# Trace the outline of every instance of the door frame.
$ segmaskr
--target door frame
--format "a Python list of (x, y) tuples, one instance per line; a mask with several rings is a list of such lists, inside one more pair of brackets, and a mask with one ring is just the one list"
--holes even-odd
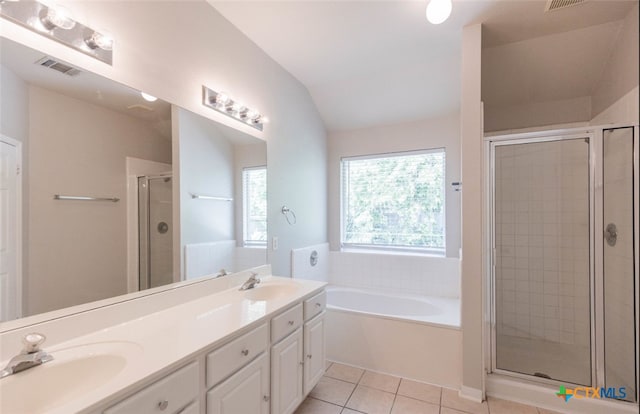
[(17, 166), (16, 183), (16, 197), (15, 201), (16, 215), (15, 253), (16, 285), (16, 299), (17, 317), (21, 317), (24, 315), (23, 300), (23, 284), (24, 280), (23, 275), (23, 213), (22, 209), (23, 205), (22, 201), (23, 195), (23, 171), (22, 142), (4, 135), (0, 133), (0, 142), (16, 148), (16, 162)]

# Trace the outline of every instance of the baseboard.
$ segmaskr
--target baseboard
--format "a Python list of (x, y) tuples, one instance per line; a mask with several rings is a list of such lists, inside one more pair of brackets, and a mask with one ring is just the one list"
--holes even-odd
[(482, 402), (484, 399), (484, 394), (482, 390), (470, 387), (464, 386), (464, 385), (460, 387), (459, 394), (460, 397), (477, 402)]

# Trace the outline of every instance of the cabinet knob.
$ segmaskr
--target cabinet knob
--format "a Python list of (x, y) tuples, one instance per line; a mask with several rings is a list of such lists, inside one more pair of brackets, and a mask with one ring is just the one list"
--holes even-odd
[(311, 354), (307, 354), (307, 358), (310, 359), (312, 358), (312, 355)]
[(300, 361), (299, 364), (299, 365), (303, 366), (304, 365), (304, 361)]
[(271, 399), (270, 398), (268, 395), (264, 395), (263, 398), (264, 401), (267, 402)]
[(289, 325), (293, 325), (295, 323), (293, 322), (295, 321), (292, 320), (288, 321), (288, 323)]
[(315, 306), (317, 307), (321, 307), (322, 306), (321, 303), (316, 303)]
[(242, 355), (247, 356), (248, 356), (249, 352), (249, 350), (247, 349), (245, 349), (241, 351)]
[(169, 403), (168, 400), (165, 400), (158, 402), (158, 408), (163, 411), (164, 410), (168, 407)]

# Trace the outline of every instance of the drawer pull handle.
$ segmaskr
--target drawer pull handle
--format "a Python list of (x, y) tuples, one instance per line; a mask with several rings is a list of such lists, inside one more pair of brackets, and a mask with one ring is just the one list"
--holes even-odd
[(247, 349), (245, 349), (241, 351), (242, 355), (244, 356), (248, 356), (249, 352), (249, 350)]
[(311, 354), (307, 354), (307, 358), (310, 359), (312, 358), (312, 355)]
[(321, 307), (322, 306), (321, 303), (316, 303), (315, 306), (317, 307)]
[(304, 365), (304, 361), (300, 361), (302, 362), (299, 362), (299, 365), (303, 366)]
[(165, 400), (158, 402), (158, 408), (163, 411), (164, 410), (168, 407), (169, 403), (168, 400)]
[(267, 402), (271, 399), (270, 398), (268, 395), (264, 395), (263, 398), (264, 401)]
[(289, 325), (293, 325), (295, 323), (293, 322), (295, 321), (292, 320), (288, 321), (288, 323)]

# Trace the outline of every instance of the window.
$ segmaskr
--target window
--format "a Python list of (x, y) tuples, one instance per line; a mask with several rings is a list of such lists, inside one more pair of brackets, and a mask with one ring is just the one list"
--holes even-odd
[(267, 237), (267, 184), (266, 167), (244, 168), (242, 173), (243, 187), (243, 246), (262, 246), (266, 247)]
[(356, 157), (343, 158), (341, 162), (342, 196), (342, 247), (348, 247), (408, 251), (417, 251), (425, 253), (445, 255), (445, 149), (437, 149)]

